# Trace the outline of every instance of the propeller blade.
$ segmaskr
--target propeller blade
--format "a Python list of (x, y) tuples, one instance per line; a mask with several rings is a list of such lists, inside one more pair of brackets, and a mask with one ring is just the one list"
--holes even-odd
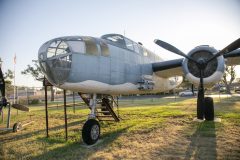
[(0, 86), (1, 96), (4, 97), (5, 97), (5, 83), (2, 70), (0, 66)]
[(23, 105), (17, 104), (12, 104), (12, 107), (19, 110), (24, 111), (25, 111), (29, 112), (29, 108)]
[(224, 48), (208, 60), (207, 63), (208, 63), (214, 59), (222, 55), (224, 55), (237, 49), (240, 47), (240, 38), (236, 40), (230, 44), (226, 47)]
[(161, 47), (167, 50), (176, 54), (184, 57), (188, 59), (189, 60), (194, 61), (192, 62), (198, 63), (197, 61), (190, 57), (185, 54), (177, 48), (166, 42), (156, 39), (155, 38), (154, 42)]

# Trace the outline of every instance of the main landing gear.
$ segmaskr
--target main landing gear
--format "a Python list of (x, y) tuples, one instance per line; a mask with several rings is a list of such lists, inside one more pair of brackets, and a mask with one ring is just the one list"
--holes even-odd
[(213, 121), (214, 119), (214, 105), (213, 98), (211, 97), (205, 97), (204, 100), (205, 107), (204, 112), (205, 119), (209, 121)]

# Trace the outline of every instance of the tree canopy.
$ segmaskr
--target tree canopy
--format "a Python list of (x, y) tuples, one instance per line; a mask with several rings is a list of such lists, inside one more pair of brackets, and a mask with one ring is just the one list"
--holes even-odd
[(29, 75), (33, 76), (36, 80), (42, 80), (43, 76), (44, 77), (40, 67), (36, 62), (34, 62), (34, 66), (28, 65), (27, 64), (27, 69), (23, 70), (25, 71), (20, 72), (25, 75)]

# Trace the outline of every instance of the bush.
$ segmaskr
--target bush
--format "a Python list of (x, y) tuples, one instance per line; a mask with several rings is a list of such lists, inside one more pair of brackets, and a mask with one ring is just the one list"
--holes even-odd
[(29, 103), (28, 102), (28, 100), (26, 98), (22, 98), (20, 99), (19, 100), (19, 104), (28, 105), (26, 104), (38, 104), (40, 103), (40, 100), (38, 99), (30, 99), (29, 98)]
[(27, 99), (20, 98), (19, 100), (19, 104), (23, 104), (26, 105), (27, 103)]
[(31, 101), (30, 99), (30, 104), (39, 104), (39, 99), (32, 99)]

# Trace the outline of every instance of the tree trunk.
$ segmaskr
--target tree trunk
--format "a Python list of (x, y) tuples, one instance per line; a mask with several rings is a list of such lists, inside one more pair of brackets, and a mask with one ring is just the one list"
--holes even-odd
[(54, 101), (54, 90), (52, 85), (51, 88), (51, 101)]
[(226, 92), (227, 94), (231, 94), (230, 85), (228, 84), (224, 85), (226, 86)]

